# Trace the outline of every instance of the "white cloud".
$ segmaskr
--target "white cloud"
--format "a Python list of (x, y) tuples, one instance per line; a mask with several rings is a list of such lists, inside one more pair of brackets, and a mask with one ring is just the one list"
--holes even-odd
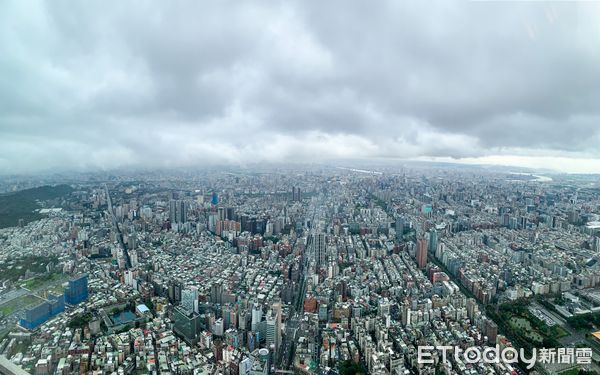
[(596, 172), (595, 162), (600, 158), (600, 75), (596, 74), (600, 61), (600, 5), (592, 3), (447, 2), (434, 9), (419, 2), (387, 2), (369, 3), (243, 2), (144, 4), (124, 2), (109, 8), (102, 2), (34, 2), (6, 1), (0, 8), (0, 173), (25, 173), (56, 169), (99, 169), (258, 162), (314, 161), (363, 158), (433, 158), (469, 163), (492, 163)]

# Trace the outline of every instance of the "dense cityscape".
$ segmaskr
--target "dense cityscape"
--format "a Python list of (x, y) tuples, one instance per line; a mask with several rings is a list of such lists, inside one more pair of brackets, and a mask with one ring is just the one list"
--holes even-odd
[(0, 375), (600, 375), (600, 0), (326, 0), (214, 0), (138, 1), (0, 0)]
[[(318, 166), (208, 170), (155, 173), (104, 173), (63, 176), (64, 181), (7, 179), (2, 185), (3, 196), (23, 205), (35, 198), (35, 216), (25, 220), (6, 210), (3, 215), (7, 221), (0, 231), (0, 280), (0, 372), (19, 374), (277, 374), (485, 374), (568, 373), (573, 370), (600, 371), (600, 186), (593, 176), (555, 174), (547, 176), (471, 167), (442, 167), (435, 165), (358, 168)], [(432, 351), (433, 364), (418, 362), (417, 350), (422, 345), (473, 347), (549, 348), (566, 362), (539, 359), (532, 370), (517, 360), (472, 363), (457, 356), (443, 362), (440, 351)]]

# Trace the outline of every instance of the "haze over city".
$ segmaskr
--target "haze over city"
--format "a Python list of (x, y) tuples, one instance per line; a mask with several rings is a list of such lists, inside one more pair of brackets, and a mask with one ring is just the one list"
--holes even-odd
[(159, 168), (257, 163), (324, 162), (352, 159), (383, 160), (428, 160), (543, 168), (572, 173), (600, 173), (600, 73), (600, 4), (596, 2), (481, 1), (415, 2), (309, 2), (297, 1), (241, 2), (120, 2), (109, 7), (102, 1), (73, 2), (4, 1), (0, 11), (0, 174), (111, 170), (117, 168)]
[(0, 375), (600, 375), (600, 1), (474, 0), (402, 1), (252, 1), (70, 1), (0, 0)]

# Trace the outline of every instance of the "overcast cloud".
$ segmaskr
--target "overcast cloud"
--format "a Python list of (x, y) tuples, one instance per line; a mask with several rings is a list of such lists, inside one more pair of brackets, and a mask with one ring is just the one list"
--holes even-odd
[(142, 166), (159, 167), (260, 162), (315, 161), (355, 158), (413, 158), (545, 167), (574, 172), (600, 172), (600, 2), (476, 1), (311, 1), (181, 1), (159, 2), (53, 1), (41, 2), (17, 0), (0, 2), (0, 173), (32, 173), (50, 170), (87, 170)]

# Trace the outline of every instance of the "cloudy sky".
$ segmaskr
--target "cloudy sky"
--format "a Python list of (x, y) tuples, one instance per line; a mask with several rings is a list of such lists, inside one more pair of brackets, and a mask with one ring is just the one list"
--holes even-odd
[(0, 173), (33, 173), (51, 170), (88, 170), (127, 167), (158, 167), (300, 161), (333, 161), (341, 159), (410, 159), (515, 165), (549, 168), (570, 172), (600, 172), (600, 2), (578, 1), (281, 1), (193, 1), (145, 2), (39, 1), (0, 1)]

